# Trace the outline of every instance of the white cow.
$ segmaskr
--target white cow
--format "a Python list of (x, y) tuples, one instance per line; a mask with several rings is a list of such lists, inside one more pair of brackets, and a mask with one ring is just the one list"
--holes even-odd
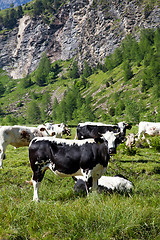
[(44, 125), (44, 127), (49, 133), (52, 132), (51, 136), (54, 136), (58, 138), (62, 138), (62, 135), (66, 134), (70, 136), (71, 135), (70, 131), (71, 130), (67, 128), (66, 124), (63, 123), (59, 124), (46, 123), (42, 125), (37, 126), (39, 127), (43, 127)]
[(151, 136), (160, 135), (160, 122), (155, 123), (153, 122), (140, 122), (139, 125), (138, 135), (138, 139), (140, 139), (141, 134), (143, 134), (143, 138), (145, 138), (146, 133), (147, 134)]
[(44, 137), (50, 135), (51, 135), (51, 131), (49, 135), (49, 132), (43, 127), (45, 126), (35, 127), (29, 127), (16, 125), (14, 126), (2, 126), (0, 129), (0, 168), (3, 168), (3, 160), (5, 157), (5, 153), (6, 149), (9, 144), (15, 147), (16, 148), (27, 146), (29, 146), (30, 141), (35, 137)]
[(101, 186), (105, 188), (110, 189), (113, 191), (126, 192), (130, 192), (132, 190), (133, 186), (132, 182), (131, 182), (123, 177), (121, 176), (117, 176), (113, 177), (109, 176), (102, 176), (98, 181), (98, 186)]
[[(133, 186), (132, 182), (131, 182), (123, 177), (124, 176), (113, 176), (115, 177), (109, 176), (100, 176), (102, 177), (98, 179), (98, 187), (99, 191), (103, 190), (108, 191), (116, 191), (125, 193), (126, 192), (128, 193), (132, 191), (133, 187)], [(87, 193), (86, 182), (84, 177), (82, 176), (77, 176), (72, 178), (75, 180), (74, 190), (78, 193)], [(91, 187), (92, 187), (92, 185), (88, 186)]]

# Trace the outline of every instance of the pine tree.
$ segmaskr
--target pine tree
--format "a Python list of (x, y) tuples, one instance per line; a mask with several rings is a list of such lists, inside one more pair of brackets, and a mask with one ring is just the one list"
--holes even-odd
[(47, 54), (43, 54), (37, 69), (36, 72), (35, 80), (37, 84), (37, 85), (42, 86), (44, 86), (47, 82), (47, 77), (50, 71), (51, 67), (50, 61), (49, 60), (47, 56), (45, 55)]
[(71, 70), (70, 71), (70, 77), (73, 79), (79, 78), (79, 71), (77, 62), (74, 62)]
[(55, 96), (54, 101), (52, 109), (52, 117), (53, 121), (57, 120), (57, 112), (56, 112), (59, 105), (57, 98)]
[(83, 74), (83, 75), (85, 78), (89, 77), (92, 73), (92, 69), (91, 68), (86, 61), (84, 61)]
[(133, 72), (131, 68), (130, 64), (128, 60), (126, 60), (123, 64), (124, 76), (124, 80), (127, 81), (133, 77)]
[(37, 124), (41, 123), (41, 112), (39, 107), (36, 101), (34, 100), (32, 101), (31, 101), (28, 107), (27, 112), (27, 122), (33, 124)]
[(41, 113), (42, 119), (45, 123), (45, 121), (49, 121), (49, 116), (48, 114), (50, 110), (51, 106), (51, 98), (49, 93), (47, 92), (43, 94), (41, 104)]

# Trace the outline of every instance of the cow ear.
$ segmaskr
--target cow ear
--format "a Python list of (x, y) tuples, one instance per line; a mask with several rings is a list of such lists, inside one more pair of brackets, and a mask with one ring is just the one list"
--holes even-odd
[(99, 144), (104, 142), (104, 140), (102, 138), (98, 137), (99, 138), (94, 138), (94, 141)]
[(75, 181), (77, 181), (77, 178), (74, 176), (72, 176), (72, 179)]
[(45, 131), (45, 128), (41, 127), (40, 130), (41, 131)]

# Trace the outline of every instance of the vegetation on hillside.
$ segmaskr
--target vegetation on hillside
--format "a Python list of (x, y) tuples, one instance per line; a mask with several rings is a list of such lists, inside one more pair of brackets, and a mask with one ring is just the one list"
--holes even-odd
[[(36, 71), (29, 75), (19, 81), (11, 79), (5, 75), (4, 71), (1, 71), (0, 86), (1, 109), (0, 114), (2, 124), (29, 123), (38, 123), (42, 121), (47, 121), (75, 123), (82, 121), (94, 121), (115, 122), (125, 120), (130, 122), (137, 123), (141, 120), (160, 121), (160, 106), (159, 102), (160, 96), (160, 30), (145, 29), (141, 33), (139, 43), (133, 36), (129, 35), (125, 38), (120, 47), (116, 49), (114, 53), (106, 57), (104, 64), (99, 64), (93, 69), (86, 61), (81, 72), (78, 66), (78, 63), (73, 60), (64, 62), (60, 61), (51, 64), (46, 54), (44, 53)], [(36, 104), (39, 109), (38, 118), (30, 113), (30, 109), (34, 108)], [(11, 104), (6, 105), (6, 100), (10, 99)], [(42, 99), (46, 96), (48, 96), (47, 100)], [(57, 94), (52, 93), (52, 91), (57, 91)]]
[(54, 20), (54, 16), (61, 5), (62, 4), (66, 2), (65, 0), (34, 0), (34, 1), (24, 4), (26, 5), (21, 6), (21, 5), (15, 8), (14, 9), (14, 4), (12, 4), (9, 6), (11, 7), (4, 10), (0, 11), (0, 31), (6, 29), (13, 29), (16, 25), (18, 20), (25, 14), (29, 14), (33, 17), (37, 17), (40, 15), (41, 15), (44, 22), (48, 24), (51, 24)]

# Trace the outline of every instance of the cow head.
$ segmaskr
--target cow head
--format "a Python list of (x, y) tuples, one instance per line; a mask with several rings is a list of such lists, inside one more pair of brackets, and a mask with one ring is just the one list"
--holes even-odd
[(71, 129), (70, 129), (65, 125), (63, 129), (63, 134), (66, 134), (67, 136), (71, 136)]
[(44, 132), (42, 133), (46, 136), (53, 136), (54, 134), (53, 129), (52, 125), (53, 126), (51, 123), (47, 123), (45, 124), (39, 125), (37, 128), (42, 132)]
[(103, 133), (102, 135), (105, 140), (107, 140), (108, 144), (108, 148), (109, 154), (114, 154), (116, 153), (116, 149), (118, 145), (119, 145), (121, 141), (120, 140), (120, 133), (115, 133), (107, 131), (104, 135)]
[[(124, 122), (119, 122), (118, 125), (121, 135), (121, 137), (125, 137), (126, 133), (126, 129), (131, 129), (132, 127), (132, 125), (130, 124), (128, 124)], [(125, 138), (125, 140), (126, 140), (126, 139)]]

